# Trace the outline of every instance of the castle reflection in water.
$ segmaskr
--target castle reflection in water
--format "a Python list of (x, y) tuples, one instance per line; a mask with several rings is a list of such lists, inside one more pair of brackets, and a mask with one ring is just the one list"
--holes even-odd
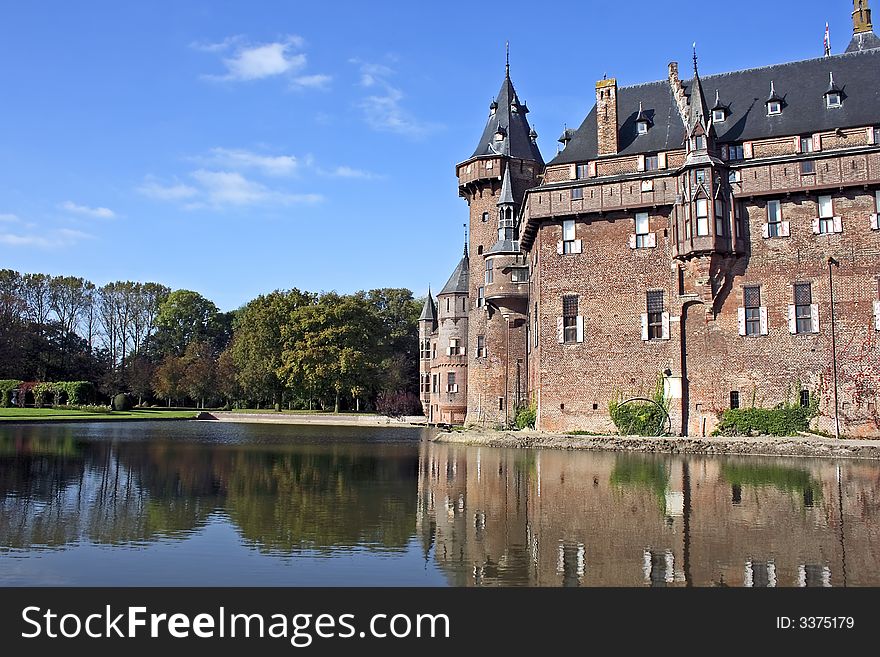
[(454, 585), (463, 586), (740, 586), (761, 587), (876, 585), (880, 582), (880, 470), (874, 462), (743, 458), (730, 459), (600, 453), (581, 454), (559, 451), (513, 451), (431, 444), (421, 450), (418, 525)]
[[(141, 565), (147, 550), (193, 557), (172, 574), (176, 581), (208, 585), (191, 569), (216, 527), (228, 528), (229, 546), (212, 546), (227, 560), (210, 576), (237, 584), (252, 583), (254, 559), (279, 582), (292, 581), (303, 568), (315, 569), (311, 581), (380, 586), (389, 579), (410, 584), (445, 583), (456, 586), (880, 586), (880, 468), (874, 461), (711, 457), (491, 449), (434, 443), (416, 432), (402, 443), (380, 435), (369, 445), (361, 434), (324, 436), (281, 435), (276, 428), (198, 426), (153, 429), (150, 440), (125, 428), (11, 427), (0, 429), (0, 580), (31, 582), (20, 570), (30, 561), (34, 573), (63, 553), (82, 555), (78, 569), (91, 563), (90, 545), (125, 560), (113, 581), (130, 586), (150, 581)], [(76, 582), (88, 584), (95, 571), (84, 571)], [(339, 565), (346, 565), (346, 581), (338, 580)]]

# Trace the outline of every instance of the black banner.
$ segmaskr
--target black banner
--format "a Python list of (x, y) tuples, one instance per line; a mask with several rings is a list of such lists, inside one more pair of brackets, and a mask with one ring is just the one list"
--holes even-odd
[(393, 588), (147, 589), (6, 588), (0, 602), (0, 643), (7, 654), (46, 654), (51, 650), (87, 650), (90, 655), (149, 654), (161, 649), (163, 655), (192, 654), (194, 650), (222, 654), (253, 650), (259, 655), (301, 653), (313, 655), (336, 655), (354, 650), (386, 655), (472, 654), (477, 650), (504, 650), (515, 656), (540, 651), (585, 651), (607, 647), (629, 654), (633, 651), (684, 648), (688, 654), (697, 650), (779, 648), (855, 647), (873, 639), (876, 589), (568, 589), (401, 589)]

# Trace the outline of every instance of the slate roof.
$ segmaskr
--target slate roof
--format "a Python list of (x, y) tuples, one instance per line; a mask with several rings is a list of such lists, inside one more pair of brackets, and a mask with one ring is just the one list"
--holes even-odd
[[(530, 136), (532, 132), (526, 116), (529, 111), (527, 106), (519, 100), (508, 73), (505, 77), (497, 97), (493, 104), (498, 108), (490, 115), (478, 145), (471, 157), (505, 155), (526, 160), (533, 160), (543, 165), (544, 161), (536, 143)], [(507, 134), (501, 142), (495, 141), (495, 135), (500, 127)]]
[(438, 296), (449, 294), (469, 294), (469, 257), (465, 246), (464, 255), (453, 272), (446, 284), (441, 291)]
[[(718, 90), (729, 110), (726, 122), (715, 124), (718, 144), (811, 133), (832, 129), (874, 125), (880, 120), (880, 48), (709, 76), (701, 76), (703, 87)], [(680, 148), (684, 142), (685, 130), (667, 80), (627, 87), (618, 89), (619, 155), (627, 155), (655, 152)], [(596, 111), (594, 106), (569, 144), (550, 164), (561, 164), (597, 159)], [(845, 95), (840, 108), (826, 109), (824, 94), (828, 88), (830, 72)], [(785, 102), (781, 115), (767, 116), (765, 101), (770, 91), (771, 81)], [(654, 124), (647, 135), (637, 135), (635, 123), (640, 102)], [(685, 93), (692, 94), (693, 81), (685, 81)], [(872, 33), (866, 33), (879, 42)]]
[(504, 254), (520, 254), (520, 244), (518, 240), (498, 240), (489, 250), (485, 255)]
[(862, 32), (854, 35), (846, 51), (847, 53), (879, 48), (880, 48), (880, 40), (874, 32)]
[(427, 297), (418, 321), (436, 321), (437, 315), (435, 302), (434, 302), (429, 286)]

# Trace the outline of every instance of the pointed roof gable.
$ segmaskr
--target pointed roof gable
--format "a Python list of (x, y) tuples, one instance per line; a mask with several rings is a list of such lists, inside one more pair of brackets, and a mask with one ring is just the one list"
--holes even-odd
[(429, 286), (427, 297), (418, 321), (436, 321), (437, 315), (436, 306)]
[(515, 202), (512, 190), (512, 187), (510, 179), (509, 166), (506, 167), (499, 199), (496, 204), (497, 206), (508, 205), (513, 205)]
[[(509, 76), (509, 71), (495, 100), (490, 107), (490, 115), (477, 148), (471, 157), (502, 155), (544, 163), (543, 159), (536, 143), (530, 136), (532, 131), (526, 116), (529, 110), (525, 104), (520, 102)], [(495, 137), (499, 130), (504, 133), (504, 138), (498, 142)]]
[(464, 255), (456, 267), (446, 284), (437, 297), (449, 294), (469, 294), (469, 257), (467, 251), (467, 247), (465, 247)]
[(710, 121), (709, 120), (710, 115), (697, 68), (696, 55), (694, 56), (694, 77), (689, 102), (688, 125), (687, 124), (688, 134), (692, 133), (695, 127), (699, 124), (708, 130)]

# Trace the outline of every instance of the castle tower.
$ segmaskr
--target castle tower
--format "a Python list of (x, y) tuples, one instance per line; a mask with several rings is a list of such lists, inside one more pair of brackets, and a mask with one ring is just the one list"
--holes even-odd
[[(467, 245), (465, 243), (463, 256), (437, 298), (437, 316), (436, 331), (432, 340), (431, 393), (431, 403), (433, 407), (428, 414), (429, 421), (448, 424), (462, 424), (466, 421), (468, 380), (468, 327), (470, 262)], [(435, 376), (437, 383), (434, 387)]]
[(491, 426), (513, 422), (517, 404), (527, 404), (527, 357), (528, 265), (519, 249), (519, 216), (526, 190), (537, 185), (545, 164), (536, 143), (537, 135), (527, 121), (528, 106), (518, 98), (510, 77), (508, 64), (500, 91), (489, 107), (489, 115), (478, 146), (471, 156), (456, 167), (460, 194), (469, 205), (470, 244), (473, 257), (470, 262), (470, 297), (468, 349), (468, 376), (467, 423)]
[(425, 417), (431, 420), (431, 367), (432, 339), (437, 329), (437, 309), (429, 286), (427, 297), (418, 321), (419, 333), (420, 356), (419, 365), (420, 397)]
[(868, 0), (854, 0), (854, 9), (852, 13), (853, 25), (853, 37), (846, 51), (851, 52), (880, 48), (880, 40), (873, 30), (871, 11)]
[(854, 10), (852, 14), (854, 29), (854, 34), (873, 32), (873, 28), (871, 16), (871, 10), (868, 5), (868, 0), (854, 0)]

